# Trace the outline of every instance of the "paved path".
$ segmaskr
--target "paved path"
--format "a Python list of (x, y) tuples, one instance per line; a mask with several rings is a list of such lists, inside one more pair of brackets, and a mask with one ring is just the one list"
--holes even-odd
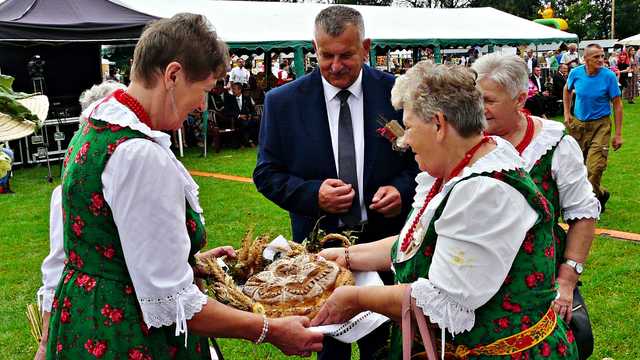
[[(597, 228), (595, 234), (605, 237), (624, 240), (640, 243), (640, 234), (633, 233), (614, 230), (605, 229)], [(190, 174), (195, 176), (210, 177), (218, 179), (235, 181), (239, 182), (248, 183), (253, 183), (252, 179), (247, 177), (243, 177), (218, 173), (214, 173), (206, 172), (201, 171), (189, 170)], [(560, 225), (566, 230), (568, 227), (565, 223)]]

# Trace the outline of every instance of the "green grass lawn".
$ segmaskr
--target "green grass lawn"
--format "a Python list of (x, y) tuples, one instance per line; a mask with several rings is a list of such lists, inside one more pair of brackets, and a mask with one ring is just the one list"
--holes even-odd
[[(50, 193), (57, 183), (50, 184), (45, 181), (46, 169), (42, 167), (18, 169), (12, 183), (16, 194), (0, 196), (1, 219), (0, 224), (0, 359), (31, 359), (37, 347), (29, 332), (25, 311), (26, 304), (35, 301), (35, 294), (41, 282), (39, 267), (48, 250), (48, 206)], [(619, 360), (640, 359), (640, 309), (640, 288), (636, 285), (640, 275), (640, 244), (599, 237), (594, 243), (583, 279), (583, 293), (588, 304), (596, 340), (594, 359), (609, 357)], [(255, 227), (256, 233), (264, 233), (290, 235), (289, 220), (285, 212), (262, 197), (253, 185), (209, 178), (195, 177), (201, 188), (201, 202), (205, 211), (210, 246), (229, 244), (237, 246), (246, 228)], [(603, 181), (613, 195), (598, 225), (600, 227), (640, 233), (640, 219), (637, 214), (640, 204), (640, 188), (636, 177), (640, 172), (640, 126), (640, 105), (625, 105), (624, 146), (617, 152), (611, 152), (609, 166)], [(197, 149), (187, 149), (184, 162), (188, 169), (223, 173), (250, 177), (255, 163), (255, 149), (226, 150), (203, 159)], [(268, 345), (254, 346), (248, 343), (235, 340), (220, 340), (226, 359), (285, 359), (278, 350)], [(59, 165), (55, 165), (54, 174), (59, 174)]]

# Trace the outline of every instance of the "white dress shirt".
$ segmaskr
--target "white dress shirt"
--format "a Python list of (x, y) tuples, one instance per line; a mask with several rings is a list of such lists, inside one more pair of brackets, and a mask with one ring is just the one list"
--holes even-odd
[(51, 311), (55, 291), (62, 273), (64, 266), (65, 255), (63, 245), (63, 226), (61, 196), (62, 186), (58, 185), (52, 192), (50, 203), (50, 226), (49, 230), (50, 242), (50, 252), (43, 262), (41, 268), (43, 284), (37, 294), (39, 306), (41, 310)]
[[(449, 180), (427, 206), (420, 220), (423, 230), (428, 227), (436, 210), (447, 194), (451, 193), (447, 203), (440, 217), (434, 224), (438, 237), (432, 261), (427, 278), (420, 278), (412, 284), (412, 294), (417, 304), (432, 321), (453, 334), (457, 334), (472, 329), (475, 322), (475, 310), (491, 299), (499, 290), (509, 272), (527, 232), (537, 222), (538, 216), (520, 192), (502, 181), (485, 176), (471, 178), (454, 187), (461, 180), (473, 174), (480, 173), (524, 168), (524, 162), (510, 143), (498, 137), (493, 137), (497, 144), (496, 148), (478, 160), (469, 167), (465, 167), (460, 175)], [(416, 177), (417, 186), (412, 212), (398, 238), (403, 239), (426, 199), (435, 178), (424, 172)], [(405, 254), (398, 245), (397, 259), (402, 262), (415, 256), (424, 238), (424, 232), (416, 231), (411, 249)]]
[(236, 96), (236, 100), (238, 107), (239, 110), (242, 110), (242, 104), (243, 98), (242, 100), (242, 95), (238, 96)]
[[(350, 110), (352, 122), (355, 149), (359, 196), (361, 211), (361, 221), (367, 220), (367, 216), (366, 207), (364, 201), (363, 181), (364, 171), (364, 149), (365, 145), (364, 136), (364, 117), (363, 100), (362, 77), (362, 69), (359, 75), (355, 82), (347, 89), (351, 94), (347, 101)], [(323, 88), (328, 118), (331, 139), (336, 169), (339, 173), (339, 163), (338, 144), (340, 100), (337, 95), (342, 89), (336, 87), (332, 85), (322, 77)]]
[[(118, 146), (107, 163), (101, 177), (105, 201), (109, 204), (117, 227), (126, 263), (142, 312), (145, 323), (150, 327), (160, 327), (176, 323), (176, 335), (187, 331), (186, 320), (191, 319), (207, 301), (207, 296), (201, 292), (193, 282), (193, 272), (187, 261), (191, 245), (185, 222), (187, 201), (196, 213), (203, 214), (198, 199), (198, 186), (169, 148), (171, 139), (167, 134), (149, 129), (126, 107), (112, 98), (100, 106), (93, 115), (94, 118), (140, 131), (153, 140), (135, 139), (127, 140)], [(59, 281), (63, 268), (62, 231), (53, 231), (62, 227), (60, 192), (54, 191), (52, 202), (51, 229), (51, 253), (42, 265), (44, 287), (39, 292), (43, 297), (43, 310), (51, 311), (51, 300), (47, 296), (52, 294)], [(82, 115), (88, 116), (97, 103), (93, 103)]]
[(565, 221), (586, 218), (598, 219), (600, 212), (600, 204), (593, 192), (592, 186), (587, 177), (587, 169), (584, 163), (582, 152), (576, 140), (569, 135), (563, 137), (565, 126), (559, 122), (536, 117), (542, 124), (542, 129), (522, 153), (522, 157), (526, 163), (526, 170), (530, 171), (538, 160), (557, 144), (552, 160), (551, 170), (553, 180), (557, 183), (562, 214)]
[(539, 92), (542, 93), (542, 90), (541, 81), (540, 77), (534, 75), (534, 78), (536, 82), (536, 86)]
[(242, 67), (235, 67), (231, 70), (230, 77), (230, 82), (235, 83), (249, 84), (248, 83), (250, 75), (248, 70)]

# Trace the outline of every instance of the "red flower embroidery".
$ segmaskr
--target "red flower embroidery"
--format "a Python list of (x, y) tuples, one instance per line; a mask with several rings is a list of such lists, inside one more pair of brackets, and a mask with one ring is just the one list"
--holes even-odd
[(537, 281), (541, 282), (544, 281), (544, 273), (540, 272), (536, 272), (534, 273), (536, 280)]
[(125, 137), (118, 139), (115, 143), (109, 144), (107, 150), (108, 155), (111, 155), (115, 151), (117, 147), (125, 141), (128, 140), (128, 137)]
[(128, 351), (128, 360), (152, 360), (152, 357), (149, 355), (144, 353), (141, 349), (137, 348), (133, 348)]
[(79, 217), (81, 216), (76, 216), (74, 219), (72, 216), (73, 220), (72, 229), (74, 233), (77, 237), (81, 237), (83, 228), (85, 224), (83, 220)]
[(107, 350), (107, 345), (106, 341), (102, 340), (103, 341), (98, 341), (95, 345), (95, 346), (91, 352), (94, 357), (99, 358), (103, 357)]
[(103, 195), (99, 193), (93, 193), (91, 197), (91, 204), (89, 207), (89, 209), (94, 216), (98, 216), (102, 213), (105, 203)]
[(425, 256), (433, 256), (434, 252), (434, 246), (432, 245), (428, 245), (426, 246), (425, 247), (424, 252), (423, 252)]
[(534, 251), (534, 246), (533, 242), (529, 240), (525, 240), (523, 243), (523, 250), (528, 254), (532, 254)]
[(509, 327), (510, 325), (508, 318), (504, 317), (493, 321), (502, 329), (505, 329)]
[(567, 332), (567, 340), (569, 343), (573, 343), (575, 340), (575, 338), (572, 330), (569, 329)]
[(68, 272), (65, 276), (64, 280), (63, 281), (64, 284), (68, 283), (68, 282), (74, 274), (75, 270), (72, 269), (68, 271)]
[(134, 290), (132, 286), (130, 285), (126, 285), (124, 288), (124, 290), (125, 294), (129, 295), (133, 294)]
[(73, 151), (73, 146), (70, 146), (65, 156), (63, 163), (63, 167), (66, 168), (71, 155)]
[(140, 327), (142, 332), (145, 336), (147, 336), (149, 335), (151, 331), (148, 327), (144, 321), (140, 323)]
[(507, 285), (512, 283), (513, 279), (511, 275), (507, 275), (504, 281), (504, 284)]
[(83, 125), (82, 133), (83, 135), (87, 135), (89, 133), (90, 129), (90, 127), (85, 123), (84, 127)]
[(178, 349), (176, 346), (169, 346), (168, 351), (170, 358), (174, 359), (176, 357)]
[(521, 319), (521, 324), (520, 328), (522, 332), (523, 331), (529, 328), (531, 324), (531, 320), (529, 316), (528, 315), (524, 315)]
[(99, 341), (94, 342), (92, 339), (88, 339), (86, 343), (84, 344), (84, 348), (92, 355), (97, 358), (101, 358), (106, 353), (107, 349), (107, 344), (105, 340)]
[(75, 283), (77, 285), (81, 288), (82, 288), (87, 292), (88, 292), (92, 291), (96, 284), (96, 280), (88, 275), (86, 274), (82, 274), (76, 278)]
[(63, 350), (63, 348), (62, 344), (58, 342), (56, 346), (56, 350), (58, 354), (59, 353)]
[(108, 124), (107, 126), (112, 132), (116, 132), (122, 129), (123, 129), (123, 127), (119, 125), (115, 124)]
[(67, 297), (65, 297), (63, 301), (63, 308), (67, 308), (68, 309), (72, 307), (70, 306), (72, 306), (69, 298)]
[(99, 245), (97, 245), (96, 248), (96, 250), (106, 258), (110, 260), (114, 257), (115, 253), (115, 249), (110, 245), (106, 247), (103, 247)]
[(87, 159), (87, 154), (89, 150), (90, 146), (90, 142), (87, 142), (83, 144), (81, 148), (76, 155), (75, 160), (75, 162), (79, 164), (83, 164)]
[(60, 318), (62, 323), (69, 323), (70, 321), (70, 313), (65, 309), (64, 308), (61, 312), (61, 316)]
[(550, 187), (549, 183), (545, 181), (542, 182), (542, 187), (544, 191), (548, 191)]
[(109, 316), (111, 312), (111, 306), (109, 304), (105, 304), (101, 310), (101, 314), (106, 317), (110, 317)]
[(534, 274), (530, 274), (525, 277), (525, 280), (527, 287), (532, 288), (534, 288), (537, 284), (536, 277)]
[(201, 346), (199, 342), (197, 343), (196, 344), (195, 350), (197, 353), (201, 353)]
[(548, 343), (547, 342), (543, 342), (541, 347), (540, 352), (543, 357), (549, 357), (551, 354), (551, 349)]
[(57, 309), (59, 304), (58, 302), (58, 298), (56, 297), (55, 296), (53, 300), (52, 307), (53, 309)]
[(551, 215), (548, 202), (541, 193), (537, 192), (536, 196), (538, 202), (542, 207), (544, 211), (545, 219), (548, 220), (551, 218)]
[(70, 251), (69, 257), (69, 261), (74, 265), (79, 268), (82, 268), (84, 264), (84, 263), (80, 256), (75, 253), (74, 251)]
[(109, 317), (113, 324), (117, 324), (121, 322), (122, 321), (124, 316), (123, 314), (123, 310), (121, 309), (113, 309), (110, 314)]
[(552, 246), (545, 248), (545, 255), (546, 257), (553, 258), (554, 254), (554, 247)]
[(562, 342), (559, 342), (556, 349), (561, 356), (565, 356), (566, 352), (568, 348), (567, 345)]
[(186, 223), (188, 230), (191, 234), (195, 233), (196, 229), (196, 222), (192, 219), (188, 219)]

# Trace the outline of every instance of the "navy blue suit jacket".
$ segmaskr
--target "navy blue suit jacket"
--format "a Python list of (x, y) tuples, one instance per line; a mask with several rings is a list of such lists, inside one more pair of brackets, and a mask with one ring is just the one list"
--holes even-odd
[[(310, 233), (318, 218), (325, 214), (318, 206), (318, 194), (321, 183), (328, 178), (338, 178), (334, 159), (321, 75), (317, 70), (293, 82), (269, 91), (266, 96), (261, 124), (257, 165), (252, 176), (257, 188), (266, 197), (290, 213), (293, 239), (300, 242)], [(399, 233), (413, 200), (418, 169), (411, 152), (401, 153), (392, 150), (390, 142), (377, 134), (376, 129), (380, 127), (376, 120), (380, 114), (387, 119), (402, 120), (402, 113), (394, 110), (390, 102), (390, 92), (395, 81), (395, 77), (364, 65), (362, 76), (365, 143), (363, 191), (368, 218), (365, 238), (372, 240)], [(401, 215), (388, 219), (368, 208), (377, 189), (386, 185), (394, 185), (401, 193), (403, 210)], [(339, 216), (329, 214), (321, 224), (322, 229), (336, 232)]]

